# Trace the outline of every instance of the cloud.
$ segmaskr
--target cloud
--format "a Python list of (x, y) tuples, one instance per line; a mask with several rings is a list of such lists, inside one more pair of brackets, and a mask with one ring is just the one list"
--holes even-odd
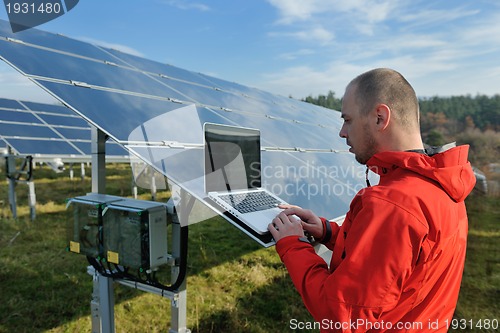
[(210, 11), (210, 7), (204, 4), (200, 3), (196, 3), (188, 1), (180, 0), (164, 0), (159, 2), (182, 10), (193, 10), (206, 11)]
[(278, 37), (276, 38), (287, 37), (292, 38), (312, 43), (320, 43), (321, 45), (325, 45), (333, 41), (334, 37), (333, 33), (321, 27), (316, 27), (311, 29), (298, 31), (288, 32), (270, 32), (268, 35), (272, 37)]
[(401, 72), (411, 83), (415, 83), (415, 89), (418, 96), (430, 96), (443, 93), (449, 94), (459, 82), (447, 82), (451, 89), (444, 89), (443, 84), (445, 84), (443, 78), (458, 71), (462, 65), (459, 59), (455, 58), (453, 51), (440, 50), (435, 52), (420, 56), (409, 54), (397, 55), (374, 58), (368, 61), (360, 59), (356, 61), (346, 58), (325, 63), (321, 68), (315, 68), (311, 66), (302, 66), (288, 67), (280, 71), (263, 74), (260, 83), (253, 83), (254, 86), (286, 96), (290, 95), (298, 99), (304, 98), (310, 95), (316, 96), (320, 94), (324, 95), (332, 89), (339, 98), (343, 95), (346, 85), (356, 76), (368, 70), (379, 67), (389, 67)]
[(315, 54), (315, 51), (311, 49), (300, 49), (300, 50), (293, 52), (284, 53), (279, 55), (278, 56), (279, 59), (288, 60), (294, 60), (301, 57)]
[[(276, 23), (280, 25), (290, 25), (299, 22), (313, 22), (318, 25), (325, 26), (331, 26), (335, 24), (341, 25), (338, 21), (348, 18), (349, 25), (355, 27), (356, 30), (364, 34), (373, 35), (374, 25), (385, 20), (398, 4), (397, 0), (383, 0), (379, 1), (367, 0), (312, 0), (308, 1), (300, 0), (268, 0), (269, 3), (278, 10), (279, 17)], [(329, 33), (333, 34), (333, 30)]]
[(333, 63), (323, 70), (317, 70), (309, 66), (303, 66), (289, 67), (282, 71), (278, 72), (264, 74), (260, 83), (254, 85), (261, 89), (270, 91), (285, 96), (291, 96), (298, 99), (304, 98), (310, 95), (316, 96), (320, 94), (325, 94), (330, 90), (334, 91), (339, 97), (343, 94), (346, 84), (353, 78), (365, 69), (349, 63)]
[(482, 67), (468, 63), (462, 59), (456, 50), (439, 49), (427, 54), (419, 55), (408, 54), (377, 58), (367, 61), (350, 61), (350, 59), (334, 60), (320, 68), (316, 68), (312, 66), (290, 66), (280, 71), (270, 72), (262, 75), (259, 82), (252, 82), (253, 86), (285, 96), (292, 96), (298, 99), (304, 98), (310, 95), (315, 96), (327, 94), (330, 90), (335, 92), (337, 97), (342, 97), (346, 86), (357, 75), (373, 68), (382, 67), (390, 67), (402, 73), (414, 87), (418, 97), (428, 97), (437, 95), (444, 96), (452, 96), (478, 93), (492, 95), (499, 93), (498, 86), (491, 82), (497, 82), (500, 75), (500, 66), (496, 65)]
[(446, 22), (457, 20), (471, 16), (475, 16), (481, 12), (478, 10), (468, 10), (462, 7), (444, 10), (439, 10), (431, 9), (408, 13), (403, 14), (399, 19), (400, 22), (412, 24), (408, 26), (414, 28), (417, 26), (427, 26), (430, 24), (442, 24)]
[[(297, 98), (327, 93), (331, 89), (341, 96), (346, 85), (352, 78), (366, 70), (377, 67), (390, 67), (400, 71), (416, 84), (417, 93), (423, 96), (461, 94), (478, 92), (488, 94), (499, 93), (496, 81), (500, 51), (498, 40), (500, 33), (500, 16), (498, 4), (459, 2), (455, 5), (446, 5), (418, 0), (384, 0), (378, 1), (356, 0), (267, 0), (278, 12), (274, 30), (281, 28), (280, 32), (273, 31), (269, 36), (298, 40), (297, 49), (301, 50), (305, 41), (315, 41), (318, 45), (307, 44), (307, 49), (313, 51), (316, 57), (307, 57), (307, 66), (286, 67), (286, 62), (263, 74), (260, 82), (253, 85), (287, 96), (291, 95)], [(294, 60), (305, 55), (298, 52), (282, 53), (279, 59)], [(311, 26), (316, 28), (317, 34), (312, 33)]]
[(477, 20), (471, 24), (466, 24), (462, 30), (462, 34), (459, 36), (462, 41), (470, 45), (473, 44), (475, 45), (480, 44), (489, 45), (488, 49), (494, 48), (497, 49), (500, 47), (498, 36), (500, 36), (500, 14), (498, 12), (488, 16), (484, 15), (477, 17)]
[(278, 21), (279, 24), (291, 24), (297, 21), (301, 21), (306, 20), (311, 18), (313, 14), (317, 13), (319, 9), (316, 5), (316, 1), (284, 0), (267, 0), (270, 4), (278, 9), (279, 15), (280, 17)]

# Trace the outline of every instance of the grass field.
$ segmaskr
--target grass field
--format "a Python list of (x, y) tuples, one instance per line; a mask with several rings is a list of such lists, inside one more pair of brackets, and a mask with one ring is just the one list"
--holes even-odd
[[(18, 219), (14, 221), (8, 208), (7, 184), (0, 186), (1, 217), (0, 222), (0, 332), (91, 332), (90, 305), (92, 289), (92, 277), (86, 273), (88, 264), (84, 256), (66, 252), (66, 222), (65, 199), (90, 192), (90, 178), (70, 180), (67, 173), (56, 174), (45, 168), (36, 168), (35, 175), (37, 199), (37, 219), (30, 222), (26, 186), (18, 185)], [(304, 322), (312, 321), (273, 248), (262, 248), (228, 223), (218, 217), (189, 227), (188, 278), (187, 282), (188, 300), (188, 326), (193, 332), (293, 332), (289, 325), (292, 318)], [(467, 201), (470, 223), (470, 231), (466, 267), (456, 314), (458, 329), (451, 332), (496, 332), (485, 327), (486, 319), (500, 319), (500, 210), (498, 197), (481, 197), (471, 196)], [(170, 325), (170, 300), (115, 284), (115, 320), (116, 332), (167, 332)], [(107, 193), (131, 197), (131, 177), (128, 165), (115, 165), (107, 169)], [(149, 193), (143, 192), (140, 197), (149, 201)], [(158, 200), (165, 200), (169, 193), (161, 193)], [(484, 326), (470, 329), (471, 324)], [(466, 325), (468, 329), (462, 329), (459, 324)]]

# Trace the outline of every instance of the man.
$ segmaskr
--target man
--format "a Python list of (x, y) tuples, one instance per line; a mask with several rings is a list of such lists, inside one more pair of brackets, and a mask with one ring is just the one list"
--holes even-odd
[[(307, 308), (323, 332), (446, 332), (456, 306), (464, 264), (468, 226), (464, 200), (475, 184), (474, 174), (467, 159), (468, 146), (455, 147), (429, 157), (424, 149), (420, 133), (418, 100), (412, 87), (402, 75), (392, 69), (375, 69), (360, 75), (348, 84), (343, 98), (341, 116), (344, 122), (339, 134), (345, 139), (357, 161), (380, 175), (379, 184), (362, 190), (354, 197), (342, 226), (332, 223), (308, 210), (292, 206), (284, 206), (284, 211), (277, 216), (268, 227), (276, 242), (276, 248)], [(304, 236), (304, 230), (333, 251), (330, 267), (317, 254)]]

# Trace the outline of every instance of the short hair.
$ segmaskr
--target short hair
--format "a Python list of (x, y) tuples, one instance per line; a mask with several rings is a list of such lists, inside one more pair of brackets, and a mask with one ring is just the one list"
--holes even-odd
[(409, 128), (415, 128), (419, 129), (419, 104), (414, 90), (408, 81), (398, 72), (394, 70), (386, 68), (377, 68), (364, 73), (353, 79), (349, 85), (355, 88), (354, 95), (360, 109), (367, 114), (378, 104), (386, 104), (392, 111), (391, 116), (404, 127)]

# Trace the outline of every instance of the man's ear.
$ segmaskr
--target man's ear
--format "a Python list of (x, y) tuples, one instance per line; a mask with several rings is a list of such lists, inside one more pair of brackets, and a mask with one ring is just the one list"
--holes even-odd
[(385, 104), (378, 104), (375, 111), (376, 111), (376, 124), (377, 128), (381, 131), (385, 130), (388, 126), (390, 122), (391, 114), (391, 109)]

